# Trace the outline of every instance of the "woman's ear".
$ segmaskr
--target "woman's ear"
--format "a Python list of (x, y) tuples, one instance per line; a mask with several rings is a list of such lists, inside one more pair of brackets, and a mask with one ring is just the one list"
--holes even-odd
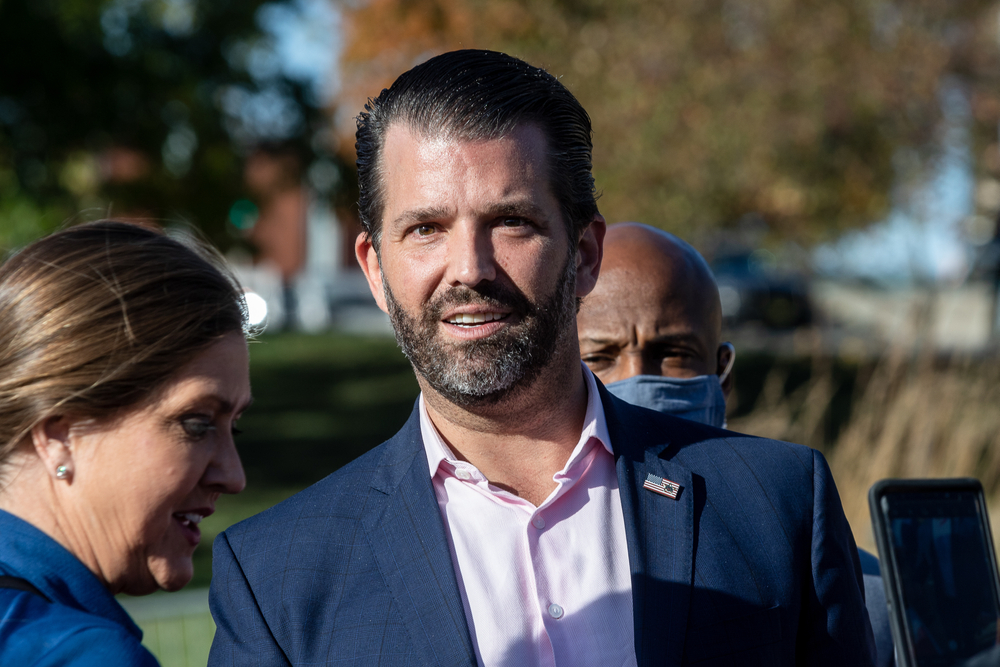
[(71, 443), (71, 420), (63, 416), (51, 416), (36, 424), (31, 431), (31, 438), (34, 449), (52, 478), (58, 480), (70, 480), (73, 472), (73, 453)]

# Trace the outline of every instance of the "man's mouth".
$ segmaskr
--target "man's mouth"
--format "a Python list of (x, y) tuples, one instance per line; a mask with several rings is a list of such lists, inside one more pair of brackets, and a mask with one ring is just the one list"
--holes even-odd
[(460, 326), (472, 326), (494, 321), (500, 321), (508, 317), (510, 313), (487, 312), (485, 313), (463, 313), (455, 314), (445, 318), (445, 322)]

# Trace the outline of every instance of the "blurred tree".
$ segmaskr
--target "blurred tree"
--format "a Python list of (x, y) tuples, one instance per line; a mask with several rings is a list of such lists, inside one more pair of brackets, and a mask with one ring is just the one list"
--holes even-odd
[(228, 246), (234, 239), (225, 226), (249, 224), (253, 206), (232, 206), (245, 195), (240, 156), (258, 144), (281, 144), (311, 159), (316, 135), (327, 123), (307, 77), (286, 74), (276, 52), (274, 38), (265, 28), (267, 11), (297, 11), (294, 2), (249, 0), (0, 0), (0, 249), (15, 247), (71, 219), (119, 215), (151, 217), (165, 222), (182, 219), (201, 227), (215, 242)]
[[(831, 238), (843, 230), (873, 222), (888, 211), (894, 185), (930, 167), (939, 144), (940, 86), (945, 77), (958, 82), (973, 100), (977, 168), (1000, 170), (997, 129), (1000, 113), (1000, 61), (997, 38), (997, 0), (910, 0), (904, 3), (885, 0), (567, 0), (371, 0), (349, 13), (340, 110), (356, 110), (409, 65), (452, 48), (491, 48), (515, 54), (560, 76), (592, 115), (595, 134), (595, 174), (603, 195), (600, 206), (610, 221), (638, 219), (697, 240), (710, 231), (763, 215), (774, 237), (810, 244)], [(342, 116), (337, 125), (347, 134), (350, 120)]]

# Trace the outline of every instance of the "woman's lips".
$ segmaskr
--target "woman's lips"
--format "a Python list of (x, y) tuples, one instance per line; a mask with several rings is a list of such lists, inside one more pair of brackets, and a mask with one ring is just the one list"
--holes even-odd
[(192, 546), (196, 546), (200, 543), (201, 537), (200, 529), (198, 525), (206, 514), (199, 512), (178, 512), (171, 515), (179, 527), (181, 532)]

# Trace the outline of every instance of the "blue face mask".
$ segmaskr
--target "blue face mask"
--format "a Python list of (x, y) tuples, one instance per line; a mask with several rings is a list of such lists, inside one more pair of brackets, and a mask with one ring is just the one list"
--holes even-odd
[(735, 351), (729, 343), (732, 352), (728, 366), (721, 375), (706, 375), (682, 379), (662, 376), (640, 375), (606, 385), (610, 393), (629, 403), (686, 419), (721, 428), (725, 428), (726, 401), (720, 386), (731, 370), (735, 357)]

